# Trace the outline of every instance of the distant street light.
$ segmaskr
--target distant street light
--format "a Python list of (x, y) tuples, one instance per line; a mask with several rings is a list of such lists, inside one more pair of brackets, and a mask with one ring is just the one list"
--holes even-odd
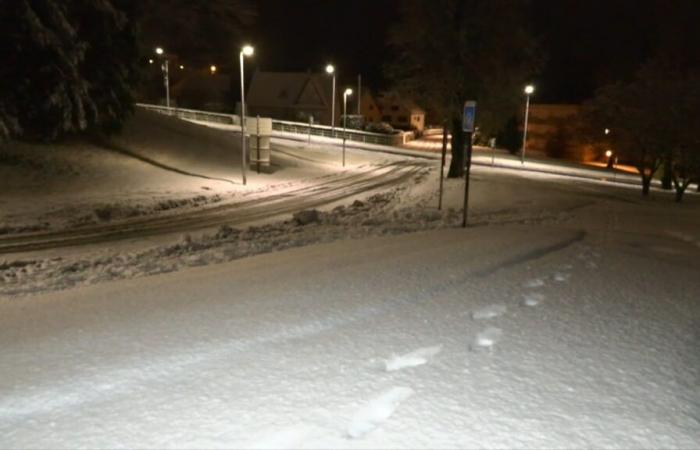
[(534, 85), (527, 85), (524, 90), (526, 97), (526, 105), (524, 123), (524, 128), (522, 149), (521, 156), (521, 164), (524, 164), (525, 155), (526, 151), (527, 133), (528, 126), (529, 110), (530, 97), (534, 90)]
[(181, 71), (182, 70), (184, 69), (184, 65), (180, 65), (179, 67)]
[(210, 72), (213, 76), (215, 74), (217, 70), (217, 66), (215, 65), (211, 65), (210, 68)]
[[(163, 73), (165, 90), (166, 92), (166, 107), (170, 108), (169, 84), (169, 62), (166, 56), (161, 66), (161, 68)], [(164, 51), (162, 47), (157, 47), (154, 52), (159, 56), (164, 56)]]
[(154, 60), (152, 59), (150, 59), (148, 60), (149, 64), (153, 64), (154, 62)]
[(345, 147), (346, 137), (347, 115), (347, 97), (353, 94), (352, 89), (348, 88), (344, 91), (343, 98), (343, 135), (342, 158), (342, 166), (345, 167)]
[(244, 71), (244, 56), (251, 57), (254, 53), (254, 48), (249, 45), (245, 45), (239, 54), (239, 55), (241, 86), (241, 132), (242, 154), (242, 177), (243, 185), (246, 185), (246, 172), (247, 156), (246, 151), (245, 128), (245, 94)]
[(606, 128), (604, 130), (604, 134), (607, 135), (610, 133), (610, 129)]
[(612, 158), (613, 154), (612, 150), (608, 150), (605, 153), (606, 158), (607, 156), (607, 168), (609, 169), (613, 169), (614, 167), (613, 160)]
[(332, 90), (331, 121), (331, 125), (333, 131), (335, 127), (335, 108), (336, 86), (336, 80), (335, 69), (332, 64), (328, 64), (325, 69), (328, 74), (332, 76)]

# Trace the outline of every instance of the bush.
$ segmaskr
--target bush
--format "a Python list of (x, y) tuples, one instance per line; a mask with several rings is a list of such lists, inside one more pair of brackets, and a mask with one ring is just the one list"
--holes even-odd
[(513, 154), (517, 154), (520, 150), (522, 145), (522, 132), (519, 130), (517, 116), (512, 116), (507, 122), (502, 130), (497, 134), (497, 140), (498, 144)]

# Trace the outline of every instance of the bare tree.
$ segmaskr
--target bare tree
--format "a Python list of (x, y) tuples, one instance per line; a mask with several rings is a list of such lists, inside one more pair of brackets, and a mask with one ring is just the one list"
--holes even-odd
[(700, 161), (700, 144), (696, 127), (700, 120), (700, 77), (693, 73), (680, 71), (661, 60), (654, 60), (639, 70), (634, 80), (600, 88), (594, 99), (585, 105), (585, 118), (590, 135), (595, 135), (595, 131), (608, 127), (611, 131), (607, 139), (614, 150), (621, 158), (634, 164), (641, 176), (643, 196), (649, 196), (652, 178), (664, 163), (669, 167), (677, 201), (681, 201), (684, 192), (689, 184), (699, 175)]

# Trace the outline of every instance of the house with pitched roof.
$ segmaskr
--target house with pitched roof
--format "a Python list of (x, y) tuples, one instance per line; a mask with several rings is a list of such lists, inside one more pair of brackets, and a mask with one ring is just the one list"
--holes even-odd
[[(270, 72), (256, 71), (253, 75), (246, 97), (247, 110), (249, 115), (256, 115), (284, 120), (307, 122), (312, 115), (314, 123), (330, 125), (331, 121), (332, 89), (332, 79), (324, 73), (298, 72)], [(339, 123), (342, 105), (338, 105), (343, 101), (336, 99), (335, 124)], [(340, 86), (336, 86), (336, 94), (339, 99)]]
[(373, 114), (382, 122), (388, 123), (397, 129), (423, 131), (425, 127), (425, 111), (414, 103), (411, 99), (402, 96), (395, 92), (386, 92), (375, 96), (373, 104), (368, 104), (367, 108), (373, 105), (377, 112), (370, 110), (363, 111), (363, 115), (367, 115)]

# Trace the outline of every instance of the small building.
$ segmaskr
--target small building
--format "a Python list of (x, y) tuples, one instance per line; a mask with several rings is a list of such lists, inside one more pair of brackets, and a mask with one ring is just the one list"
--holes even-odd
[(381, 122), (382, 114), (374, 98), (369, 89), (363, 89), (361, 97), (361, 102), (360, 106), (361, 114), (364, 118), (366, 122), (372, 122), (376, 123)]
[[(425, 110), (419, 107), (411, 100), (401, 96), (395, 92), (387, 92), (375, 97), (374, 101), (374, 105), (379, 113), (372, 116), (379, 117), (379, 121), (388, 123), (394, 128), (406, 130), (415, 130), (421, 133), (425, 127)], [(370, 108), (373, 105), (370, 103), (365, 107), (363, 98), (362, 112), (368, 119), (373, 112)]]
[[(331, 125), (332, 91), (332, 80), (326, 73), (297, 72), (270, 72), (256, 71), (253, 75), (246, 97), (246, 105), (248, 114), (274, 118), (274, 119), (305, 122), (312, 116), (315, 123), (319, 123), (327, 125)], [(335, 110), (336, 125), (340, 119), (342, 97), (340, 95), (340, 86), (336, 85), (336, 96), (341, 99), (336, 101)]]
[(552, 157), (585, 162), (601, 158), (599, 152), (580, 135), (581, 131), (580, 122), (581, 106), (577, 104), (530, 104), (527, 135), (527, 152), (533, 152)]

